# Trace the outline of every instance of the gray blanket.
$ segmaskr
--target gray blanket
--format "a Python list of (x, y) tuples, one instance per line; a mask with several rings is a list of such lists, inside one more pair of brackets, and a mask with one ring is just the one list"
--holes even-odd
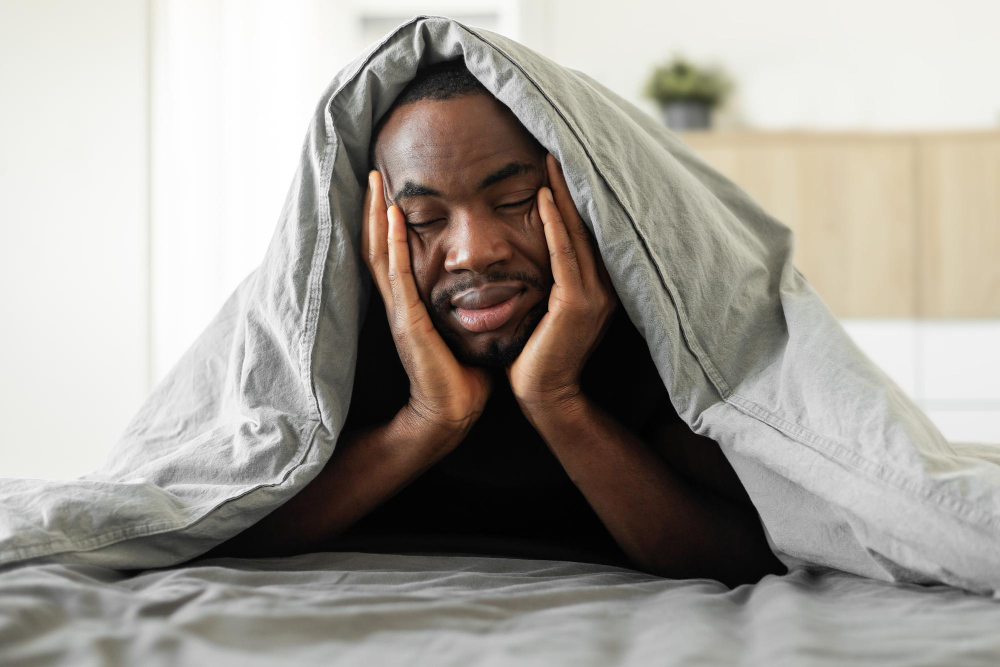
[(951, 588), (885, 583), (835, 571), (798, 569), (732, 590), (712, 580), (668, 580), (623, 568), (559, 561), (460, 556), (322, 553), (279, 559), (212, 559), (184, 568), (127, 573), (91, 565), (28, 565), (0, 573), (0, 663), (7, 666), (201, 665), (251, 667), (330, 665), (414, 666), (523, 665), (552, 666), (757, 665), (800, 667), (808, 665), (980, 665), (994, 667), (1000, 660), (1000, 603)]
[(335, 447), (350, 404), (358, 335), (371, 284), (359, 254), (360, 214), (371, 128), (421, 64), (459, 57), (563, 165), (576, 206), (592, 231), (622, 305), (644, 338), (679, 416), (696, 432), (717, 440), (757, 506), (774, 552), (787, 564), (816, 563), (887, 581), (942, 582), (987, 594), (1000, 590), (1000, 455), (997, 448), (950, 444), (911, 400), (857, 348), (792, 261), (793, 234), (732, 183), (705, 164), (664, 127), (584, 74), (567, 69), (504, 37), (441, 18), (416, 17), (339, 72), (321, 97), (301, 151), (301, 159), (266, 254), (137, 413), (99, 471), (72, 481), (3, 480), (0, 486), (0, 564), (29, 560), (123, 568), (161, 567), (184, 562), (252, 525), (302, 489), (322, 469)]

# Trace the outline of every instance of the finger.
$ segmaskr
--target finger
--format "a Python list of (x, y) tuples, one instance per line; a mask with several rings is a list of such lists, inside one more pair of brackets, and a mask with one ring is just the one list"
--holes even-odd
[(546, 157), (546, 162), (550, 184), (556, 204), (562, 214), (576, 250), (581, 271), (583, 276), (595, 275), (595, 263), (593, 257), (595, 252), (589, 232), (579, 214), (570, 192), (562, 171), (561, 166), (550, 152)]
[(389, 259), (387, 245), (387, 234), (388, 224), (385, 206), (381, 175), (378, 171), (373, 170), (369, 175), (369, 187), (368, 192), (369, 206), (366, 212), (368, 245), (368, 257), (370, 269), (388, 312), (392, 312), (393, 304), (391, 287), (388, 274), (389, 268)]
[(553, 276), (556, 283), (565, 287), (578, 287), (583, 285), (576, 251), (560, 212), (555, 203), (550, 188), (542, 186), (539, 191), (537, 199), (547, 246), (549, 251)]
[(389, 264), (388, 275), (394, 304), (399, 314), (414, 315), (414, 309), (418, 309), (422, 305), (415, 283), (410, 260), (405, 221), (398, 207), (391, 205), (387, 211), (388, 225), (388, 250)]
[(370, 173), (364, 196), (362, 210), (362, 228), (360, 236), (361, 250), (362, 258), (370, 272), (371, 268), (369, 253), (370, 249), (369, 238), (369, 225), (368, 220), (371, 201), (371, 175)]

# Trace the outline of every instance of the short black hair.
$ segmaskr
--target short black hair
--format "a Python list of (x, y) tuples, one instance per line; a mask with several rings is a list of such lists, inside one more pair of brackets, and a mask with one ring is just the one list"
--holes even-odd
[(375, 147), (379, 135), (385, 123), (395, 109), (410, 104), (427, 99), (442, 101), (469, 94), (492, 94), (467, 68), (462, 58), (429, 65), (418, 70), (414, 79), (409, 82), (375, 126), (372, 132), (369, 154), (370, 169), (376, 169)]

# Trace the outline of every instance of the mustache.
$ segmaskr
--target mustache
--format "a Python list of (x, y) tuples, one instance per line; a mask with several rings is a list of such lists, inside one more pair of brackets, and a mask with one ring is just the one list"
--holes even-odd
[(513, 271), (511, 272), (499, 272), (477, 279), (468, 279), (457, 284), (446, 291), (432, 297), (431, 301), (434, 308), (440, 311), (444, 311), (450, 308), (453, 296), (467, 289), (480, 288), (492, 282), (505, 281), (511, 282), (520, 281), (533, 287), (543, 293), (546, 287), (542, 280), (535, 274), (524, 271)]

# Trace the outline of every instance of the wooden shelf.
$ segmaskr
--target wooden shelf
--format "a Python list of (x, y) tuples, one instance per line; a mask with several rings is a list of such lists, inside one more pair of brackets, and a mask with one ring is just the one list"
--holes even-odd
[(1000, 131), (904, 133), (850, 132), (686, 132), (680, 137), (714, 167), (734, 181), (797, 235), (794, 262), (839, 317), (1000, 318)]

